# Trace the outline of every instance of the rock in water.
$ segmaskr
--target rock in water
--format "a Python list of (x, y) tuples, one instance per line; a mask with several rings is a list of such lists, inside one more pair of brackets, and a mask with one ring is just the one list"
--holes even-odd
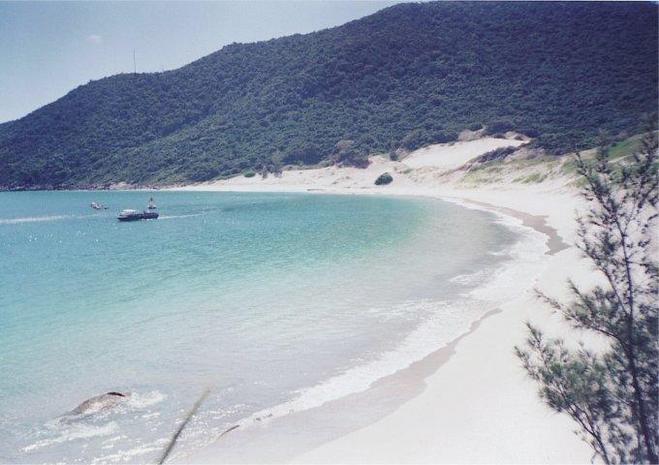
[(97, 413), (111, 409), (122, 403), (130, 397), (130, 393), (125, 393), (127, 394), (112, 391), (98, 396), (93, 397), (83, 402), (70, 413), (74, 415), (88, 415)]

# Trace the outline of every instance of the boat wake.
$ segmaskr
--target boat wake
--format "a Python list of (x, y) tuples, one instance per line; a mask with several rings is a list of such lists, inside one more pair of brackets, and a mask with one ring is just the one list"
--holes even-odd
[(48, 216), (27, 217), (11, 218), (0, 218), (0, 225), (7, 224), (19, 224), (24, 223), (43, 222), (63, 220), (69, 218), (74, 218), (69, 215), (50, 215)]
[(42, 216), (29, 217), (7, 218), (0, 218), (0, 225), (11, 225), (29, 223), (51, 222), (67, 220), (83, 219), (87, 219), (104, 218), (104, 216), (94, 215), (46, 215)]
[(162, 220), (169, 219), (175, 219), (192, 217), (201, 216), (204, 214), (202, 213), (196, 213), (194, 214), (173, 215), (162, 215), (158, 218)]

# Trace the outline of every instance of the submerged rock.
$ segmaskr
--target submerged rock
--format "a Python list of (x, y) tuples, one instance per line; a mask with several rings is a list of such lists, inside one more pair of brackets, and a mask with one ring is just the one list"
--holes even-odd
[(124, 393), (111, 391), (101, 395), (93, 397), (83, 402), (72, 411), (71, 412), (72, 415), (86, 415), (93, 414), (109, 410), (126, 401), (130, 397), (130, 393)]

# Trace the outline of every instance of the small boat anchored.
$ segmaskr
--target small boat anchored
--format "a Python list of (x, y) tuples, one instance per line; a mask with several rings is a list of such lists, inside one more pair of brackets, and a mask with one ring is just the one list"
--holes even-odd
[(96, 202), (91, 202), (90, 207), (96, 210), (104, 210), (108, 209), (108, 207), (103, 205), (103, 204)]
[(157, 212), (143, 211), (142, 212), (132, 209), (126, 209), (121, 211), (117, 218), (120, 221), (126, 222), (129, 221), (133, 221), (151, 219), (156, 219), (160, 216)]
[(156, 219), (159, 217), (159, 213), (157, 212), (157, 208), (152, 197), (149, 201), (148, 206), (146, 210), (140, 211), (132, 209), (125, 209), (121, 211), (117, 218), (120, 221), (124, 222), (141, 220)]

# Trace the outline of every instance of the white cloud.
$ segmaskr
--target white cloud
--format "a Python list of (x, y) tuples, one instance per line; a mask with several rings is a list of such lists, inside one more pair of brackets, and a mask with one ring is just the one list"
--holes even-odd
[(98, 44), (102, 43), (103, 40), (102, 36), (95, 34), (91, 34), (86, 38), (87, 42), (94, 44)]

